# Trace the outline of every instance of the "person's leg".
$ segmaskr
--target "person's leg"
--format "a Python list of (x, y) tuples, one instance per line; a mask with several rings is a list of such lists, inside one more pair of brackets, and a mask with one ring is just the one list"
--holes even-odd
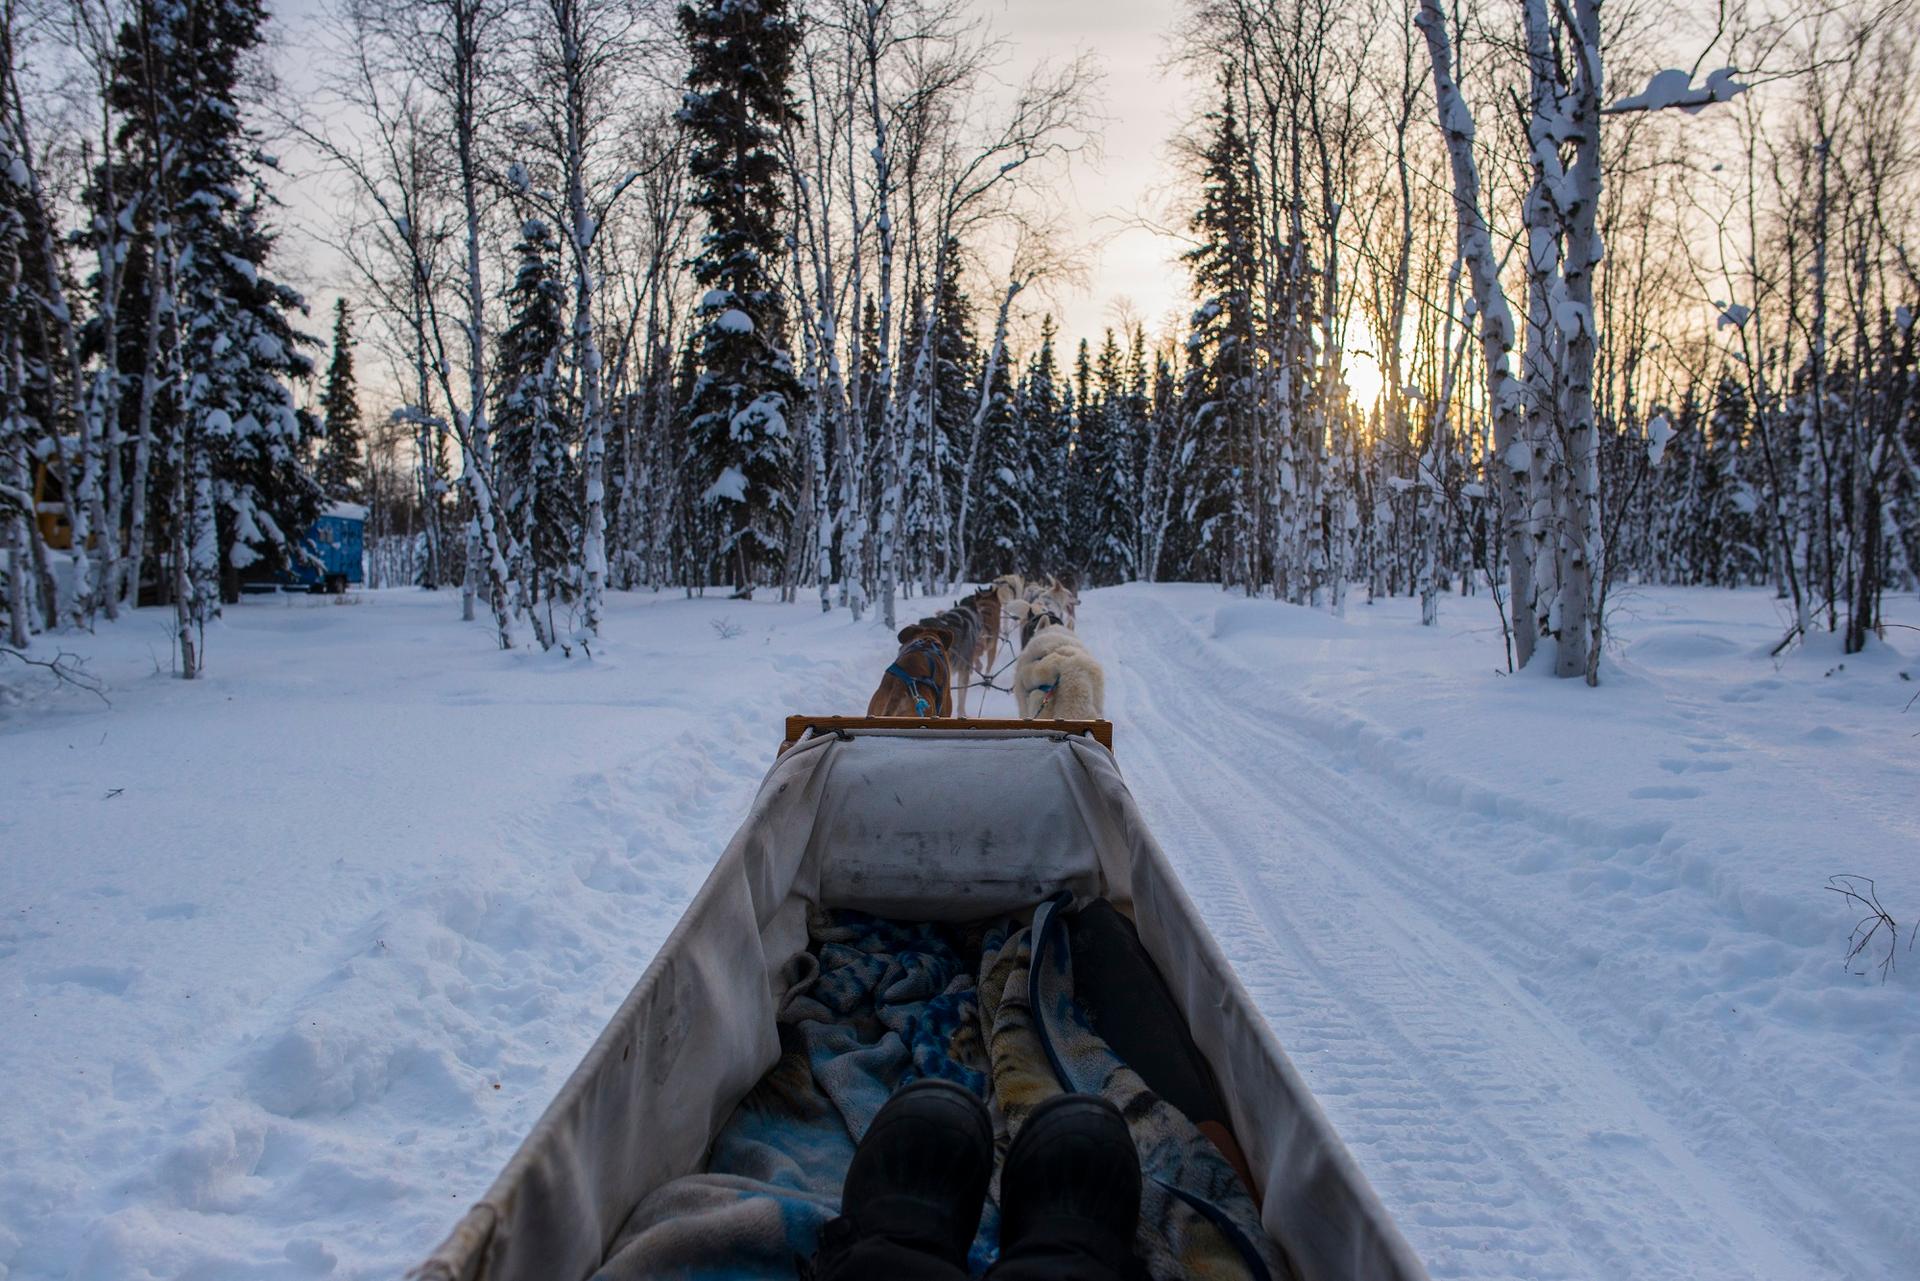
[(1145, 1274), (1132, 1249), (1139, 1216), (1141, 1178), (1137, 1154), (1123, 1118), (1108, 1100), (1091, 1095), (1062, 1095), (1038, 1107), (1027, 1120), (1012, 1146), (1001, 1174), (1001, 1257), (988, 1274), (992, 1281), (1131, 1281)]
[(898, 1092), (883, 1106), (857, 1147), (844, 1184), (841, 1216), (825, 1226), (809, 1275), (820, 1281), (966, 1281), (966, 1254), (976, 1232), (992, 1170), (994, 1137), (986, 1106), (968, 1090), (952, 1082), (926, 1078)]

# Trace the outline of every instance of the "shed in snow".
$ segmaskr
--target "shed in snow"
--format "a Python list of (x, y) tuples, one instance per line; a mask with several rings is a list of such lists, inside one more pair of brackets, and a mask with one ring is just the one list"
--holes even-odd
[(293, 564), (274, 572), (271, 578), (248, 584), (249, 590), (271, 590), (275, 588), (304, 588), (312, 592), (342, 593), (348, 585), (364, 582), (363, 538), (367, 509), (359, 504), (336, 502), (326, 506), (302, 538)]

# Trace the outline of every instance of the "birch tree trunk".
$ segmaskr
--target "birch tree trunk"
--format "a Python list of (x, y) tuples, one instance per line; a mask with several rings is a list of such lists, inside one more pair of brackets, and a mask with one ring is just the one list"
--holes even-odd
[(1599, 0), (1574, 0), (1576, 28), (1571, 32), (1574, 73), (1571, 112), (1576, 151), (1569, 179), (1571, 208), (1565, 210), (1566, 228), (1564, 281), (1565, 299), (1560, 318), (1565, 342), (1565, 401), (1568, 484), (1567, 570), (1562, 577), (1562, 602), (1555, 674), (1581, 677), (1596, 686), (1603, 639), (1605, 566), (1601, 521), (1598, 424), (1595, 417), (1594, 372), (1597, 333), (1593, 273), (1604, 254), (1596, 224), (1602, 188), (1601, 113), (1604, 91)]
[(880, 89), (880, 63), (884, 36), (880, 26), (885, 10), (884, 4), (868, 3), (863, 6), (864, 24), (860, 29), (872, 146), (875, 222), (880, 248), (875, 393), (880, 400), (881, 498), (878, 556), (882, 619), (889, 630), (896, 629), (896, 602), (903, 477), (900, 464), (899, 398), (893, 394), (893, 284), (896, 241), (893, 214), (894, 176), (887, 115)]
[(467, 602), (483, 574), (500, 649), (509, 650), (516, 646), (512, 609), (514, 594), (510, 569), (496, 522), (491, 484), (492, 473), (487, 418), (486, 294), (481, 261), (482, 229), (478, 187), (477, 122), (480, 76), (482, 0), (453, 0), (450, 13), (454, 24), (451, 75), (453, 83), (454, 127), (460, 191), (465, 224), (468, 406), (454, 412), (463, 454), (463, 474), (473, 508), (470, 539)]
[(583, 627), (588, 637), (599, 637), (607, 572), (605, 496), (606, 423), (602, 395), (602, 360), (593, 326), (594, 282), (591, 256), (600, 223), (588, 210), (586, 188), (587, 69), (584, 58), (580, 0), (552, 0), (552, 14), (560, 44), (565, 95), (565, 162), (569, 231), (575, 269), (574, 337), (579, 353), (584, 439), (582, 458), (585, 486), (582, 562), (584, 576)]
[(101, 523), (100, 464), (96, 423), (97, 398), (89, 393), (72, 307), (61, 275), (59, 250), (55, 239), (56, 211), (49, 205), (40, 174), (40, 162), (33, 152), (24, 100), (10, 53), (0, 68), (4, 74), (7, 143), (18, 171), (23, 175), (28, 203), (38, 212), (41, 278), (38, 282), (40, 308), (53, 328), (58, 349), (53, 358), (63, 366), (67, 403), (77, 429), (77, 460), (59, 423), (46, 424), (60, 470), (66, 512), (71, 531), (67, 559), (74, 579), (66, 610), (68, 624), (77, 628), (88, 627), (96, 604), (93, 567), (89, 549), (96, 527)]
[(1524, 666), (1533, 653), (1533, 636), (1519, 614), (1531, 596), (1531, 548), (1524, 532), (1525, 483), (1530, 457), (1514, 447), (1520, 440), (1526, 394), (1510, 369), (1516, 334), (1513, 313), (1500, 283), (1499, 262), (1481, 202), (1481, 183), (1474, 153), (1475, 124), (1453, 74), (1453, 57), (1444, 14), (1437, 0), (1421, 0), (1417, 23), (1426, 38), (1433, 69), (1438, 122), (1447, 145), (1452, 176), (1458, 252), (1468, 271), (1473, 306), (1468, 318), (1477, 318), (1488, 406), (1493, 426), (1492, 450), (1487, 462), (1497, 497), (1498, 525), (1508, 564), (1508, 608), (1515, 648), (1515, 666)]

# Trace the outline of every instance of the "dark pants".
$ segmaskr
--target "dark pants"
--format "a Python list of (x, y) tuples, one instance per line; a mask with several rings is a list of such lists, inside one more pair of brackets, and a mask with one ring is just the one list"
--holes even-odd
[[(1102, 1260), (1098, 1251), (1083, 1248), (1065, 1237), (1048, 1235), (1044, 1229), (1033, 1232), (1012, 1251), (1004, 1254), (985, 1274), (990, 1281), (1129, 1281), (1142, 1274), (1134, 1267), (1118, 1268)], [(938, 1256), (881, 1238), (868, 1238), (858, 1242), (838, 1258), (819, 1267), (814, 1281), (967, 1281), (967, 1271)]]

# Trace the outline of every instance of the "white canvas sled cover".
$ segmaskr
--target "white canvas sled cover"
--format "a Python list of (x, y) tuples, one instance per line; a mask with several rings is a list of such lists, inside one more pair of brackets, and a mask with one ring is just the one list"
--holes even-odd
[(1146, 827), (1110, 753), (1089, 739), (1043, 730), (862, 730), (807, 738), (785, 753), (766, 776), (745, 821), (654, 960), (491, 1188), (413, 1275), (428, 1281), (579, 1281), (590, 1276), (639, 1200), (671, 1179), (699, 1171), (716, 1130), (778, 1056), (774, 1004), (783, 965), (806, 946), (808, 912), (817, 905), (854, 908), (905, 920), (968, 920), (1030, 907), (1064, 887), (1078, 896), (1104, 895), (1129, 912), (1214, 1071), (1263, 1198), (1263, 1221), (1306, 1281), (1413, 1281), (1426, 1275), (1233, 973)]

